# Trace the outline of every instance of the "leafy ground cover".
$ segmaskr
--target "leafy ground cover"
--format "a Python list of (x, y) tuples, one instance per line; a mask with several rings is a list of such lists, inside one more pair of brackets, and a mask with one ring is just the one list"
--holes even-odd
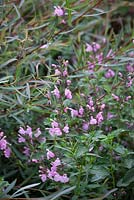
[(0, 198), (29, 197), (39, 197), (43, 200), (66, 199), (100, 200), (105, 199), (132, 200), (134, 196), (134, 96), (134, 24), (133, 20), (134, 14), (134, 1), (94, 0), (64, 1), (56, 0), (52, 1), (46, 0), (32, 0), (6, 1), (0, 1), (0, 106)]

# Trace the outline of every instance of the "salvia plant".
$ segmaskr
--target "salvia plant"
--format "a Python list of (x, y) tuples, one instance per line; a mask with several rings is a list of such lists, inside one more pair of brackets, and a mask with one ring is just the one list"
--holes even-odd
[(28, 1), (2, 1), (0, 5), (0, 11), (1, 15), (0, 24), (1, 37), (0, 38), (0, 50), (1, 54), (0, 59), (0, 198), (31, 197), (37, 197), (42, 200), (63, 199), (83, 199), (101, 200), (103, 199), (132, 200), (134, 196), (134, 87), (134, 24), (132, 18), (134, 11), (134, 5), (132, 1), (104, 1), (100, 0), (90, 1), (67, 1), (30, 0)]

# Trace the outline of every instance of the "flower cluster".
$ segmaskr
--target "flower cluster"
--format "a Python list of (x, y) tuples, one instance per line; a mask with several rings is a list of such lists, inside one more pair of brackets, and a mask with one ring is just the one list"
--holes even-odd
[[(35, 130), (34, 132), (30, 126), (26, 126), (28, 127), (25, 129), (21, 127), (20, 126), (18, 137), (18, 142), (24, 144), (24, 148), (23, 153), (28, 159), (28, 163), (32, 163), (40, 165), (39, 166), (39, 176), (44, 183), (47, 179), (50, 179), (57, 182), (65, 183), (69, 181), (69, 179), (66, 174), (60, 175), (58, 172), (58, 167), (61, 166), (61, 160), (58, 158), (56, 158), (56, 154), (51, 151), (47, 148), (45, 146), (45, 150), (42, 146), (42, 150), (39, 146), (43, 144), (46, 143), (46, 139), (42, 134), (39, 128)], [(52, 124), (54, 131), (51, 130), (50, 132), (54, 132), (56, 134), (62, 134), (61, 130), (58, 128), (59, 124), (57, 122), (53, 121)], [(67, 133), (69, 132), (69, 128), (66, 124), (63, 130), (66, 134)], [(51, 165), (51, 168), (49, 169), (48, 165)], [(52, 159), (56, 159), (53, 161), (52, 163)], [(44, 165), (44, 161), (45, 163), (45, 167), (43, 167)], [(44, 153), (45, 151), (46, 153), (46, 154)], [(38, 154), (38, 159), (37, 157)]]
[(54, 6), (54, 14), (55, 16), (59, 16), (60, 17), (64, 15), (64, 9), (63, 9), (59, 6)]
[[(67, 174), (60, 175), (58, 172), (58, 169), (61, 165), (61, 160), (58, 158), (56, 158), (53, 162), (49, 163), (51, 164), (50, 170), (47, 166), (47, 168), (42, 166), (39, 167), (39, 175), (42, 181), (43, 182), (44, 182), (48, 179), (50, 179), (56, 182), (67, 183), (69, 181), (69, 177), (68, 179)], [(53, 152), (49, 151), (48, 150), (49, 157), (48, 155), (48, 159), (50, 159), (56, 156), (55, 155)]]
[[(28, 127), (25, 129), (21, 127), (20, 128), (18, 132), (19, 133), (18, 136), (18, 143), (23, 143), (24, 145), (23, 150), (23, 154), (28, 158), (28, 162), (33, 162), (37, 163), (44, 159), (44, 156), (42, 155), (37, 159), (33, 157), (34, 156), (33, 154), (34, 151), (35, 155), (39, 152), (38, 151), (37, 149), (39, 144), (47, 142), (46, 141), (46, 139), (42, 134), (39, 128), (35, 129), (37, 130), (35, 131), (34, 132), (30, 126), (26, 126)], [(31, 155), (32, 155), (33, 155), (32, 157)]]
[(61, 129), (59, 123), (55, 121), (54, 120), (51, 124), (52, 127), (50, 128), (45, 128), (49, 130), (49, 133), (52, 137), (57, 136), (61, 136), (63, 132), (65, 133), (69, 133), (69, 127), (67, 123), (63, 128), (64, 129)]
[(11, 154), (11, 150), (9, 146), (9, 144), (6, 139), (6, 135), (5, 137), (3, 132), (0, 132), (0, 150), (3, 151), (5, 157), (8, 158), (9, 158)]

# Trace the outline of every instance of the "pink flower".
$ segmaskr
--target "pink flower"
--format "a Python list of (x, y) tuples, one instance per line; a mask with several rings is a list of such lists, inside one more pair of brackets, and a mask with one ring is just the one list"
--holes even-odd
[(4, 133), (2, 132), (0, 132), (0, 137), (1, 139), (4, 135)]
[(93, 125), (97, 124), (97, 120), (95, 118), (94, 119), (92, 115), (89, 123), (92, 125)]
[(44, 173), (39, 175), (43, 183), (44, 182), (47, 180), (47, 175)]
[(67, 174), (62, 174), (64, 175), (60, 177), (60, 181), (61, 183), (65, 183), (69, 182), (69, 177), (68, 179)]
[(52, 92), (58, 100), (60, 97), (60, 93), (59, 89), (55, 86), (55, 88)]
[(4, 154), (6, 158), (9, 158), (11, 154), (11, 150), (8, 146), (4, 151)]
[(25, 135), (25, 131), (21, 126), (18, 132), (22, 135)]
[(61, 178), (61, 176), (57, 173), (56, 173), (53, 180), (56, 182), (60, 182)]
[(93, 50), (93, 48), (90, 44), (86, 43), (86, 52), (92, 52)]
[(61, 165), (61, 162), (59, 158), (58, 158), (53, 162), (52, 161), (51, 165), (56, 167)]
[(26, 142), (25, 138), (20, 135), (19, 134), (18, 142), (21, 143)]
[(104, 119), (102, 113), (103, 112), (99, 112), (96, 116), (96, 118), (99, 125), (103, 120)]
[(132, 96), (127, 96), (125, 100), (127, 101), (132, 98), (130, 97)]
[(63, 131), (66, 133), (69, 133), (69, 127), (67, 123), (64, 128), (63, 127)]
[(88, 105), (92, 107), (94, 104), (94, 103), (92, 99), (92, 97), (90, 97), (88, 101)]
[(68, 87), (71, 83), (71, 80), (67, 80), (66, 82)]
[(65, 91), (65, 97), (68, 99), (72, 99), (72, 94), (70, 90), (66, 88)]
[(54, 128), (58, 128), (59, 126), (58, 122), (54, 121), (51, 123), (53, 129)]
[(94, 52), (95, 52), (101, 48), (100, 44), (99, 44), (95, 42), (93, 42), (93, 48)]
[(23, 152), (26, 156), (30, 156), (30, 149), (28, 147), (24, 146), (24, 151)]
[(112, 94), (112, 97), (117, 101), (119, 101), (120, 100), (118, 96), (114, 94)]
[(40, 128), (39, 127), (36, 131), (35, 136), (37, 139), (41, 134)]
[(49, 128), (49, 132), (51, 136), (61, 136), (62, 134), (62, 132), (60, 128)]
[(84, 122), (82, 126), (82, 128), (85, 132), (86, 131), (89, 129), (89, 122)]
[(79, 110), (79, 114), (82, 116), (84, 114), (84, 110), (82, 106), (80, 106)]
[(134, 65), (129, 64), (126, 66), (126, 70), (131, 73), (134, 72)]
[(56, 173), (54, 177), (54, 181), (57, 182), (65, 183), (69, 182), (69, 179), (65, 173), (62, 177), (60, 174)]
[(74, 118), (72, 117), (77, 117), (78, 115), (78, 111), (74, 109), (71, 109), (70, 107), (71, 113), (71, 117)]
[(5, 138), (7, 137), (5, 136), (1, 139), (0, 140), (0, 150), (5, 150), (7, 147), (7, 142)]
[(106, 105), (103, 103), (100, 107), (101, 112), (105, 107)]
[(47, 169), (47, 177), (52, 180), (53, 180), (55, 175), (57, 174), (56, 169), (57, 171), (57, 168), (53, 169), (51, 166), (51, 170)]
[(105, 75), (106, 78), (111, 78), (115, 76), (115, 72), (113, 70), (109, 69)]
[(34, 163), (38, 163), (40, 161), (38, 160), (33, 158), (31, 161)]
[(5, 157), (8, 158), (10, 157), (11, 151), (11, 150), (8, 145), (9, 145), (9, 144), (6, 139), (6, 135), (5, 137), (3, 132), (0, 132), (0, 150), (2, 150), (4, 154)]
[(133, 82), (133, 79), (130, 79), (128, 83), (126, 85), (127, 87), (131, 87)]
[(87, 43), (86, 44), (86, 52), (95, 52), (102, 47), (98, 44), (99, 43), (93, 42), (92, 45), (91, 45)]
[(61, 75), (61, 72), (57, 69), (55, 69), (55, 75), (57, 76)]
[(27, 128), (25, 132), (25, 134), (27, 134), (31, 139), (32, 137), (32, 128), (28, 126), (27, 127)]
[(112, 114), (113, 113), (108, 112), (107, 117), (108, 120), (113, 118), (114, 117), (116, 116)]
[(48, 160), (55, 157), (55, 154), (51, 151), (48, 149), (47, 150), (47, 158)]
[(63, 72), (63, 76), (66, 77), (68, 74), (67, 70), (64, 70)]
[(54, 6), (55, 10), (54, 11), (54, 15), (57, 16), (63, 16), (64, 14), (64, 10), (59, 6)]
[(93, 72), (94, 67), (95, 69), (95, 64), (89, 61), (87, 62), (88, 66), (88, 69), (93, 71), (89, 71), (92, 72)]

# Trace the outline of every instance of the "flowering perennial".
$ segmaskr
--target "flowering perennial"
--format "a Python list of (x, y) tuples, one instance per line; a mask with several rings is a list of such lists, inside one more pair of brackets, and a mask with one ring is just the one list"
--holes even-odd
[(9, 144), (6, 139), (6, 135), (5, 137), (3, 132), (0, 132), (0, 150), (3, 151), (5, 157), (8, 158), (9, 158), (11, 154), (11, 150), (9, 146)]

